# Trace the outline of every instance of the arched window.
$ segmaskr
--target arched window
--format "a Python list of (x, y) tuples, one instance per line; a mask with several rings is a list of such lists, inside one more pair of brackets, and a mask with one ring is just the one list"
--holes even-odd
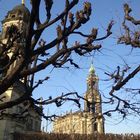
[(4, 55), (0, 57), (0, 81), (6, 74), (7, 70), (3, 70), (5, 66), (9, 63), (9, 59), (8, 55)]
[(2, 70), (2, 66), (0, 64), (0, 80), (2, 80), (3, 74), (1, 71)]
[(97, 129), (97, 123), (95, 121), (94, 126), (94, 131), (97, 131), (98, 127)]
[(7, 27), (5, 30), (5, 34), (4, 38), (8, 38), (9, 36), (12, 37), (13, 37), (14, 34), (17, 34), (18, 30), (17, 26), (16, 26), (12, 24), (12, 25)]

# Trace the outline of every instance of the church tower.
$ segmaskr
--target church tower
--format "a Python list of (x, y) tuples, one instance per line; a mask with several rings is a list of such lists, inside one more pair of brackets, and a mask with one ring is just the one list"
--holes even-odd
[(87, 90), (84, 96), (84, 110), (82, 111), (80, 110), (72, 113), (72, 112), (62, 116), (55, 119), (53, 125), (53, 132), (55, 133), (59, 133), (74, 134), (72, 133), (81, 134), (93, 134), (93, 135), (97, 133), (102, 134), (104, 133), (104, 120), (102, 114), (101, 100), (101, 96), (99, 92), (98, 83), (99, 80), (96, 74), (92, 63), (91, 65), (87, 79)]
[[(2, 22), (2, 32), (0, 38), (0, 39), (2, 43), (7, 45), (8, 43), (12, 43), (11, 49), (5, 54), (7, 55), (6, 58), (7, 58), (5, 62), (8, 61), (8, 57), (11, 58), (13, 54), (13, 52), (17, 49), (18, 49), (22, 50), (24, 47), (26, 39), (26, 34), (28, 30), (30, 18), (30, 11), (26, 7), (24, 3), (24, 0), (22, 0), (22, 4), (16, 6), (11, 10), (8, 12), (5, 18)], [(8, 73), (15, 67), (18, 60), (18, 58), (16, 58), (16, 60), (9, 68)], [(2, 66), (0, 63), (0, 68), (3, 67), (4, 63)], [(1, 76), (3, 76), (2, 73)], [(22, 55), (21, 53), (20, 55)]]
[[(16, 6), (11, 10), (8, 12), (5, 18), (2, 22), (2, 32), (0, 36), (0, 41), (7, 46), (9, 46), (7, 44), (12, 41), (12, 45), (11, 45), (9, 50), (4, 54), (6, 54), (7, 62), (9, 57), (10, 59), (17, 48), (19, 53), (19, 54), (15, 61), (10, 66), (7, 71), (3, 74), (0, 74), (0, 81), (5, 75), (5, 74), (10, 73), (14, 68), (16, 66), (19, 59), (22, 54), (22, 50), (20, 53), (20, 50), (24, 49), (26, 38), (27, 33), (29, 25), (30, 17), (30, 11), (26, 7), (24, 3), (24, 0), (22, 0), (21, 4)], [(13, 133), (17, 132), (36, 131), (40, 131), (41, 127), (41, 118), (37, 112), (34, 110), (39, 109), (37, 110), (42, 111), (43, 110), (39, 107), (35, 105), (29, 103), (25, 105), (25, 103), (22, 103), (17, 105), (6, 109), (2, 112), (9, 115), (5, 115), (1, 117), (0, 122), (0, 140), (11, 140)], [(26, 89), (25, 84), (24, 84), (22, 79), (17, 81), (4, 93), (5, 94), (0, 95), (0, 98), (3, 98), (3, 101), (0, 101), (0, 104), (5, 102), (12, 101), (20, 97), (24, 94), (26, 93)], [(23, 119), (14, 118), (10, 115), (14, 114), (22, 114), (24, 111), (27, 106), (28, 112), (25, 112), (27, 116)], [(4, 64), (0, 63), (0, 68), (4, 68)], [(17, 38), (15, 40), (14, 36), (15, 37)]]
[(16, 42), (19, 43), (18, 45), (22, 44), (23, 46), (24, 41), (26, 38), (26, 31), (27, 33), (30, 17), (30, 11), (26, 7), (23, 0), (22, 0), (22, 4), (15, 6), (12, 10), (8, 12), (5, 18), (2, 22), (2, 31), (1, 38), (3, 42), (3, 43), (7, 43), (8, 39), (14, 35), (15, 33), (19, 33), (21, 35), (20, 38), (17, 39)]
[(87, 78), (87, 90), (84, 96), (85, 99), (84, 104), (84, 111), (86, 112), (90, 112), (88, 113), (92, 114), (93, 118), (93, 132), (105, 133), (104, 132), (104, 122), (102, 114), (101, 97), (100, 92), (99, 94), (98, 81), (99, 81), (98, 77), (95, 73), (95, 70), (92, 63), (89, 70), (89, 74)]

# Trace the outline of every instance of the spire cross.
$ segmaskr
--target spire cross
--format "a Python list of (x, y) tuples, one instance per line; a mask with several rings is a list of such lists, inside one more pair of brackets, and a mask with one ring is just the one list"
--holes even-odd
[(22, 0), (22, 4), (25, 5), (25, 0)]

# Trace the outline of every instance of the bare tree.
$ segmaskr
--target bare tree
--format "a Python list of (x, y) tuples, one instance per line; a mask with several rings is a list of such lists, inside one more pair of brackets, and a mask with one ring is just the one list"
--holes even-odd
[[(127, 115), (137, 114), (139, 117), (140, 113), (140, 104), (139, 95), (140, 91), (139, 87), (137, 88), (127, 87), (127, 83), (130, 81), (139, 73), (140, 69), (140, 65), (138, 63), (137, 67), (133, 68), (126, 63), (128, 62), (123, 62), (126, 64), (122, 67), (117, 65), (117, 69), (113, 72), (105, 72), (105, 74), (110, 78), (107, 80), (111, 80), (113, 81), (113, 85), (110, 90), (109, 95), (110, 96), (107, 100), (109, 101), (105, 103), (109, 103), (113, 105), (115, 104), (117, 105), (113, 106), (113, 109), (107, 110), (107, 111), (103, 113), (105, 114), (110, 117), (113, 112), (117, 112), (121, 114), (123, 116), (123, 120)], [(124, 5), (124, 18), (122, 24), (123, 32), (119, 38), (118, 39), (118, 44), (124, 44), (125, 48), (127, 46), (132, 48), (132, 50), (140, 47), (140, 35), (139, 28), (135, 29), (131, 27), (133, 26), (138, 27), (140, 24), (140, 20), (137, 20), (132, 16), (131, 15), (132, 10), (127, 3), (125, 4)], [(118, 95), (118, 91), (121, 91), (120, 95), (119, 93)], [(127, 95), (126, 96), (122, 96), (122, 94), (123, 92), (123, 95)]]
[[(46, 105), (51, 103), (55, 103), (58, 107), (62, 105), (63, 101), (70, 100), (76, 102), (80, 107), (79, 100), (80, 96), (76, 93), (71, 93), (63, 94), (60, 96), (53, 99), (50, 97), (46, 100), (40, 101), (35, 99), (31, 96), (34, 90), (41, 84), (49, 79), (48, 75), (43, 79), (40, 80), (35, 84), (34, 79), (35, 74), (41, 71), (46, 69), (50, 66), (57, 68), (63, 68), (64, 63), (69, 63), (75, 67), (79, 68), (78, 63), (77, 65), (71, 57), (71, 53), (77, 53), (80, 57), (95, 50), (98, 50), (103, 46), (99, 45), (94, 45), (94, 42), (106, 39), (106, 38), (112, 34), (111, 30), (113, 23), (113, 21), (110, 22), (108, 26), (104, 37), (98, 37), (98, 29), (93, 28), (89, 34), (85, 34), (79, 30), (80, 27), (85, 25), (90, 20), (91, 12), (92, 12), (91, 3), (87, 2), (84, 2), (83, 9), (77, 10), (74, 14), (70, 11), (78, 4), (79, 0), (65, 1), (65, 7), (63, 11), (59, 13), (56, 17), (52, 18), (51, 15), (51, 10), (53, 6), (53, 0), (44, 0), (45, 5), (46, 17), (45, 21), (41, 23), (40, 15), (40, 11), (42, 0), (31, 0), (31, 12), (30, 14), (28, 30), (23, 39), (23, 29), (17, 29), (14, 25), (9, 28), (8, 33), (7, 43), (3, 43), (1, 39), (0, 44), (0, 73), (2, 76), (0, 82), (0, 95), (3, 95), (4, 92), (17, 81), (22, 80), (24, 84), (26, 91), (22, 96), (17, 99), (8, 102), (4, 102), (0, 104), (0, 110), (14, 106), (28, 100), (32, 103), (37, 104)], [(53, 27), (57, 23), (56, 33), (56, 37), (54, 37), (52, 41), (48, 42), (46, 38), (42, 39), (41, 37), (42, 33), (46, 31), (46, 29)], [(77, 40), (71, 45), (69, 45), (69, 39), (73, 34), (77, 35), (86, 39), (87, 40), (83, 43)], [(12, 71), (8, 72), (8, 69), (12, 67), (15, 62), (17, 65), (13, 67)], [(19, 42), (24, 43), (24, 46), (16, 45)], [(69, 97), (67, 97), (71, 95), (76, 95), (76, 99)], [(8, 53), (12, 51), (12, 56), (9, 57)], [(41, 115), (45, 117), (44, 114), (39, 114)], [(3, 100), (3, 97), (0, 99)], [(28, 78), (30, 75), (30, 79)]]
[[(49, 98), (42, 101), (36, 100), (32, 97), (33, 91), (45, 81), (46, 81), (50, 78), (47, 76), (35, 83), (34, 79), (35, 75), (41, 71), (46, 69), (50, 66), (54, 68), (63, 68), (66, 63), (72, 65), (77, 68), (79, 68), (78, 64), (76, 64), (74, 59), (70, 56), (75, 53), (81, 57), (85, 57), (85, 54), (89, 54), (95, 50), (99, 50), (103, 47), (100, 44), (96, 45), (96, 41), (104, 40), (112, 34), (111, 29), (113, 24), (113, 20), (109, 23), (104, 36), (102, 37), (98, 37), (98, 28), (93, 28), (89, 34), (84, 34), (86, 33), (80, 31), (80, 27), (85, 26), (90, 19), (92, 11), (91, 3), (87, 2), (84, 2), (83, 9), (79, 10), (72, 14), (72, 10), (79, 2), (79, 0), (65, 1), (65, 8), (57, 16), (52, 18), (52, 8), (54, 5), (53, 0), (44, 0), (45, 6), (46, 18), (44, 22), (40, 18), (40, 11), (42, 0), (31, 0), (31, 11), (29, 21), (28, 31), (27, 31), (23, 40), (23, 29), (18, 30), (15, 26), (11, 26), (8, 32), (9, 34), (7, 39), (7, 43), (3, 43), (0, 39), (0, 73), (2, 76), (0, 82), (0, 95), (3, 95), (5, 91), (17, 81), (22, 80), (26, 89), (24, 94), (19, 98), (9, 102), (4, 102), (0, 104), (0, 110), (2, 110), (24, 102), (25, 101), (29, 101), (34, 104), (49, 105), (47, 104), (55, 103), (58, 107), (62, 105), (64, 101), (70, 100), (75, 102), (80, 107), (79, 99), (81, 98), (85, 100), (75, 92), (68, 93), (60, 95), (61, 96), (52, 99), (51, 95)], [(120, 66), (113, 72), (104, 72), (112, 80), (114, 80), (114, 83), (109, 94), (109, 98), (106, 99), (108, 100), (101, 103), (117, 105), (109, 110), (103, 113), (103, 115), (111, 116), (111, 112), (115, 112), (117, 111), (123, 115), (124, 118), (128, 114), (130, 110), (139, 114), (140, 113), (139, 102), (135, 102), (129, 101), (118, 96), (114, 93), (121, 89), (125, 89), (126, 92), (130, 92), (132, 96), (135, 90), (139, 96), (140, 89), (124, 88), (124, 86), (131, 79), (140, 71), (140, 66), (139, 66), (129, 73), (130, 68), (127, 64), (122, 70)], [(124, 9), (125, 16), (122, 25), (124, 29), (125, 33), (118, 39), (118, 43), (122, 43), (126, 45), (131, 45), (132, 48), (139, 48), (140, 44), (139, 35), (140, 37), (139, 31), (131, 32), (129, 27), (126, 24), (126, 22), (130, 22), (136, 26), (140, 24), (140, 20), (136, 20), (130, 15), (131, 9), (126, 3)], [(46, 32), (46, 29), (55, 28), (57, 22), (57, 27), (55, 31), (56, 35), (49, 43), (47, 38), (42, 38), (42, 33)], [(77, 35), (85, 39), (87, 41), (81, 43), (79, 40), (75, 41), (72, 45), (69, 45), (69, 41), (72, 35)], [(25, 46), (21, 47), (20, 45), (15, 46), (18, 42), (23, 42)], [(15, 62), (16, 65), (9, 74), (8, 69), (12, 67)], [(47, 119), (56, 116), (46, 116), (40, 112), (39, 113)], [(12, 51), (12, 56), (7, 55)], [(75, 95), (76, 98), (74, 98), (70, 95)], [(3, 101), (4, 97), (3, 96), (0, 100)]]

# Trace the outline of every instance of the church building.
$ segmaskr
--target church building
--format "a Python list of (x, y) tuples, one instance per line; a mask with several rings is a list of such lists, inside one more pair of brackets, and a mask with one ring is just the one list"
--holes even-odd
[[(18, 132), (41, 131), (41, 118), (37, 112), (36, 110), (41, 111), (42, 111), (42, 108), (38, 106), (28, 103), (30, 102), (25, 101), (24, 103), (21, 103), (13, 107), (2, 110), (0, 114), (0, 140), (12, 140), (13, 133)], [(16, 46), (24, 47), (24, 42), (26, 38), (26, 32), (28, 29), (30, 17), (30, 12), (26, 7), (24, 3), (24, 0), (22, 0), (22, 4), (18, 5), (8, 12), (5, 18), (2, 22), (2, 32), (0, 35), (0, 40), (3, 44), (7, 44), (7, 42), (9, 38), (10, 33), (14, 33), (18, 30), (21, 34), (20, 38), (14, 41), (12, 48), (7, 54), (9, 58), (13, 55), (12, 54), (16, 48)], [(22, 96), (26, 91), (25, 86), (22, 79), (17, 81), (4, 93), (5, 94), (0, 95), (0, 104), (4, 103), (5, 102), (12, 101)], [(6, 73), (10, 73), (14, 68), (16, 66), (16, 62), (14, 62), (9, 68), (6, 72)], [(22, 116), (22, 115), (18, 117), (14, 117), (14, 114), (22, 114), (27, 107), (28, 111)], [(5, 73), (1, 73), (3, 74), (0, 74), (0, 81), (4, 77)], [(1, 62), (0, 67), (1, 69), (3, 66)]]
[(89, 70), (89, 74), (87, 78), (87, 90), (85, 94), (84, 95), (84, 107), (83, 111), (71, 112), (70, 112), (67, 114), (62, 116), (55, 119), (53, 125), (53, 131), (54, 133), (58, 133), (75, 134), (73, 133), (80, 134), (89, 134), (100, 133), (104, 133), (104, 119), (102, 115), (101, 96), (99, 92), (98, 85), (98, 78), (95, 73), (95, 71), (93, 66), (92, 64)]

